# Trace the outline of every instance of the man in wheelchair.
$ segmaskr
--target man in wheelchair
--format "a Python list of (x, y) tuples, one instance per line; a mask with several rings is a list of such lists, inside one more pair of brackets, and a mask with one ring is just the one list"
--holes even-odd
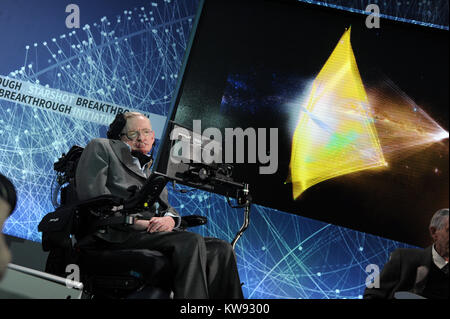
[[(142, 114), (134, 112), (129, 112), (122, 114), (118, 114), (110, 126), (107, 135), (109, 139), (97, 138), (89, 143), (82, 152), (76, 167), (75, 184), (78, 200), (84, 203), (88, 209), (90, 199), (96, 199), (97, 208), (110, 216), (109, 221), (114, 220), (118, 222), (100, 224), (103, 220), (90, 217), (79, 225), (92, 229), (82, 229), (78, 231), (79, 246), (95, 255), (103, 252), (128, 251), (160, 252), (169, 261), (170, 267), (165, 267), (165, 272), (171, 280), (169, 284), (175, 298), (203, 299), (212, 298), (243, 298), (235, 255), (231, 245), (223, 240), (201, 236), (183, 229), (182, 219), (178, 213), (168, 202), (168, 192), (163, 182), (151, 172), (152, 157), (147, 155), (151, 150), (156, 137), (149, 119)], [(146, 255), (141, 254), (138, 263), (141, 268), (153, 268), (151, 263), (146, 267)], [(115, 263), (105, 255), (103, 266), (107, 272), (108, 264)], [(85, 258), (85, 264), (89, 264), (89, 257)], [(105, 201), (99, 205), (99, 198)], [(142, 193), (146, 194), (144, 201)]]

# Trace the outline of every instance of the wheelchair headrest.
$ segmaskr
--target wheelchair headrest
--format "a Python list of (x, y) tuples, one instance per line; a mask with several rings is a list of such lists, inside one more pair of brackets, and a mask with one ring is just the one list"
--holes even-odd
[(63, 153), (61, 157), (59, 158), (57, 162), (54, 163), (54, 170), (61, 173), (68, 175), (74, 175), (77, 163), (84, 149), (85, 148), (83, 148), (77, 145), (72, 146), (72, 147), (67, 154)]

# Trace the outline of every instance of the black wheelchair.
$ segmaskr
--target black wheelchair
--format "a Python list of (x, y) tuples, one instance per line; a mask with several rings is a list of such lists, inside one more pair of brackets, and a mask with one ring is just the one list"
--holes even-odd
[[(126, 226), (134, 223), (134, 214), (158, 201), (160, 193), (168, 181), (164, 177), (153, 174), (142, 188), (127, 200), (109, 195), (104, 195), (84, 201), (77, 200), (75, 174), (78, 161), (83, 151), (81, 146), (73, 146), (68, 153), (63, 155), (54, 165), (54, 169), (57, 173), (57, 182), (58, 186), (53, 192), (53, 200), (57, 207), (55, 211), (44, 216), (37, 229), (42, 233), (42, 249), (49, 252), (45, 272), (64, 277), (68, 276), (66, 270), (69, 265), (76, 265), (80, 271), (80, 280), (84, 285), (84, 297), (100, 299), (106, 298), (134, 299), (168, 299), (173, 295), (171, 291), (172, 284), (171, 267), (169, 259), (159, 251), (144, 249), (137, 249), (115, 250), (92, 243), (92, 234), (114, 225)], [(184, 229), (205, 224), (207, 220), (204, 216), (193, 215), (182, 217), (180, 228)], [(59, 195), (59, 204), (57, 199)]]

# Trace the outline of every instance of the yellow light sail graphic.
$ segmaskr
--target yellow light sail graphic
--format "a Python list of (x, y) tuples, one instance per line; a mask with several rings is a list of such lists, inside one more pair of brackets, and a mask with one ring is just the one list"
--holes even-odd
[[(438, 143), (449, 138), (449, 133), (442, 127), (404, 92), (389, 79), (385, 78), (377, 84), (366, 89), (371, 107), (380, 143), (386, 160), (390, 162), (395, 162), (426, 150), (433, 144)], [(423, 159), (421, 162), (426, 163)]]
[(294, 133), (290, 165), (290, 175), (288, 179), (293, 185), (293, 195), (294, 199), (298, 198), (306, 189), (322, 181), (354, 172), (386, 165), (377, 135), (373, 119), (369, 110), (367, 96), (359, 72), (350, 42), (350, 28), (343, 35), (325, 64), (315, 79), (306, 102), (302, 107), (298, 124)]

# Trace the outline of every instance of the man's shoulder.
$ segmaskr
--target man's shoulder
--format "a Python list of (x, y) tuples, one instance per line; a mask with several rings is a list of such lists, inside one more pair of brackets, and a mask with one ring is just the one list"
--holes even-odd
[(87, 146), (91, 145), (108, 144), (109, 144), (109, 140), (105, 138), (95, 138), (91, 140), (90, 140), (87, 145)]
[(104, 138), (94, 138), (85, 146), (88, 147), (122, 147), (126, 145), (126, 144), (119, 140), (115, 140)]
[(422, 260), (425, 256), (431, 255), (431, 245), (430, 247), (424, 248), (398, 248), (392, 252), (392, 257), (415, 259)]
[(430, 247), (422, 248), (418, 247), (402, 248), (398, 248), (393, 252), (397, 251), (396, 252), (403, 254), (423, 254), (423, 253), (431, 248), (431, 245)]

